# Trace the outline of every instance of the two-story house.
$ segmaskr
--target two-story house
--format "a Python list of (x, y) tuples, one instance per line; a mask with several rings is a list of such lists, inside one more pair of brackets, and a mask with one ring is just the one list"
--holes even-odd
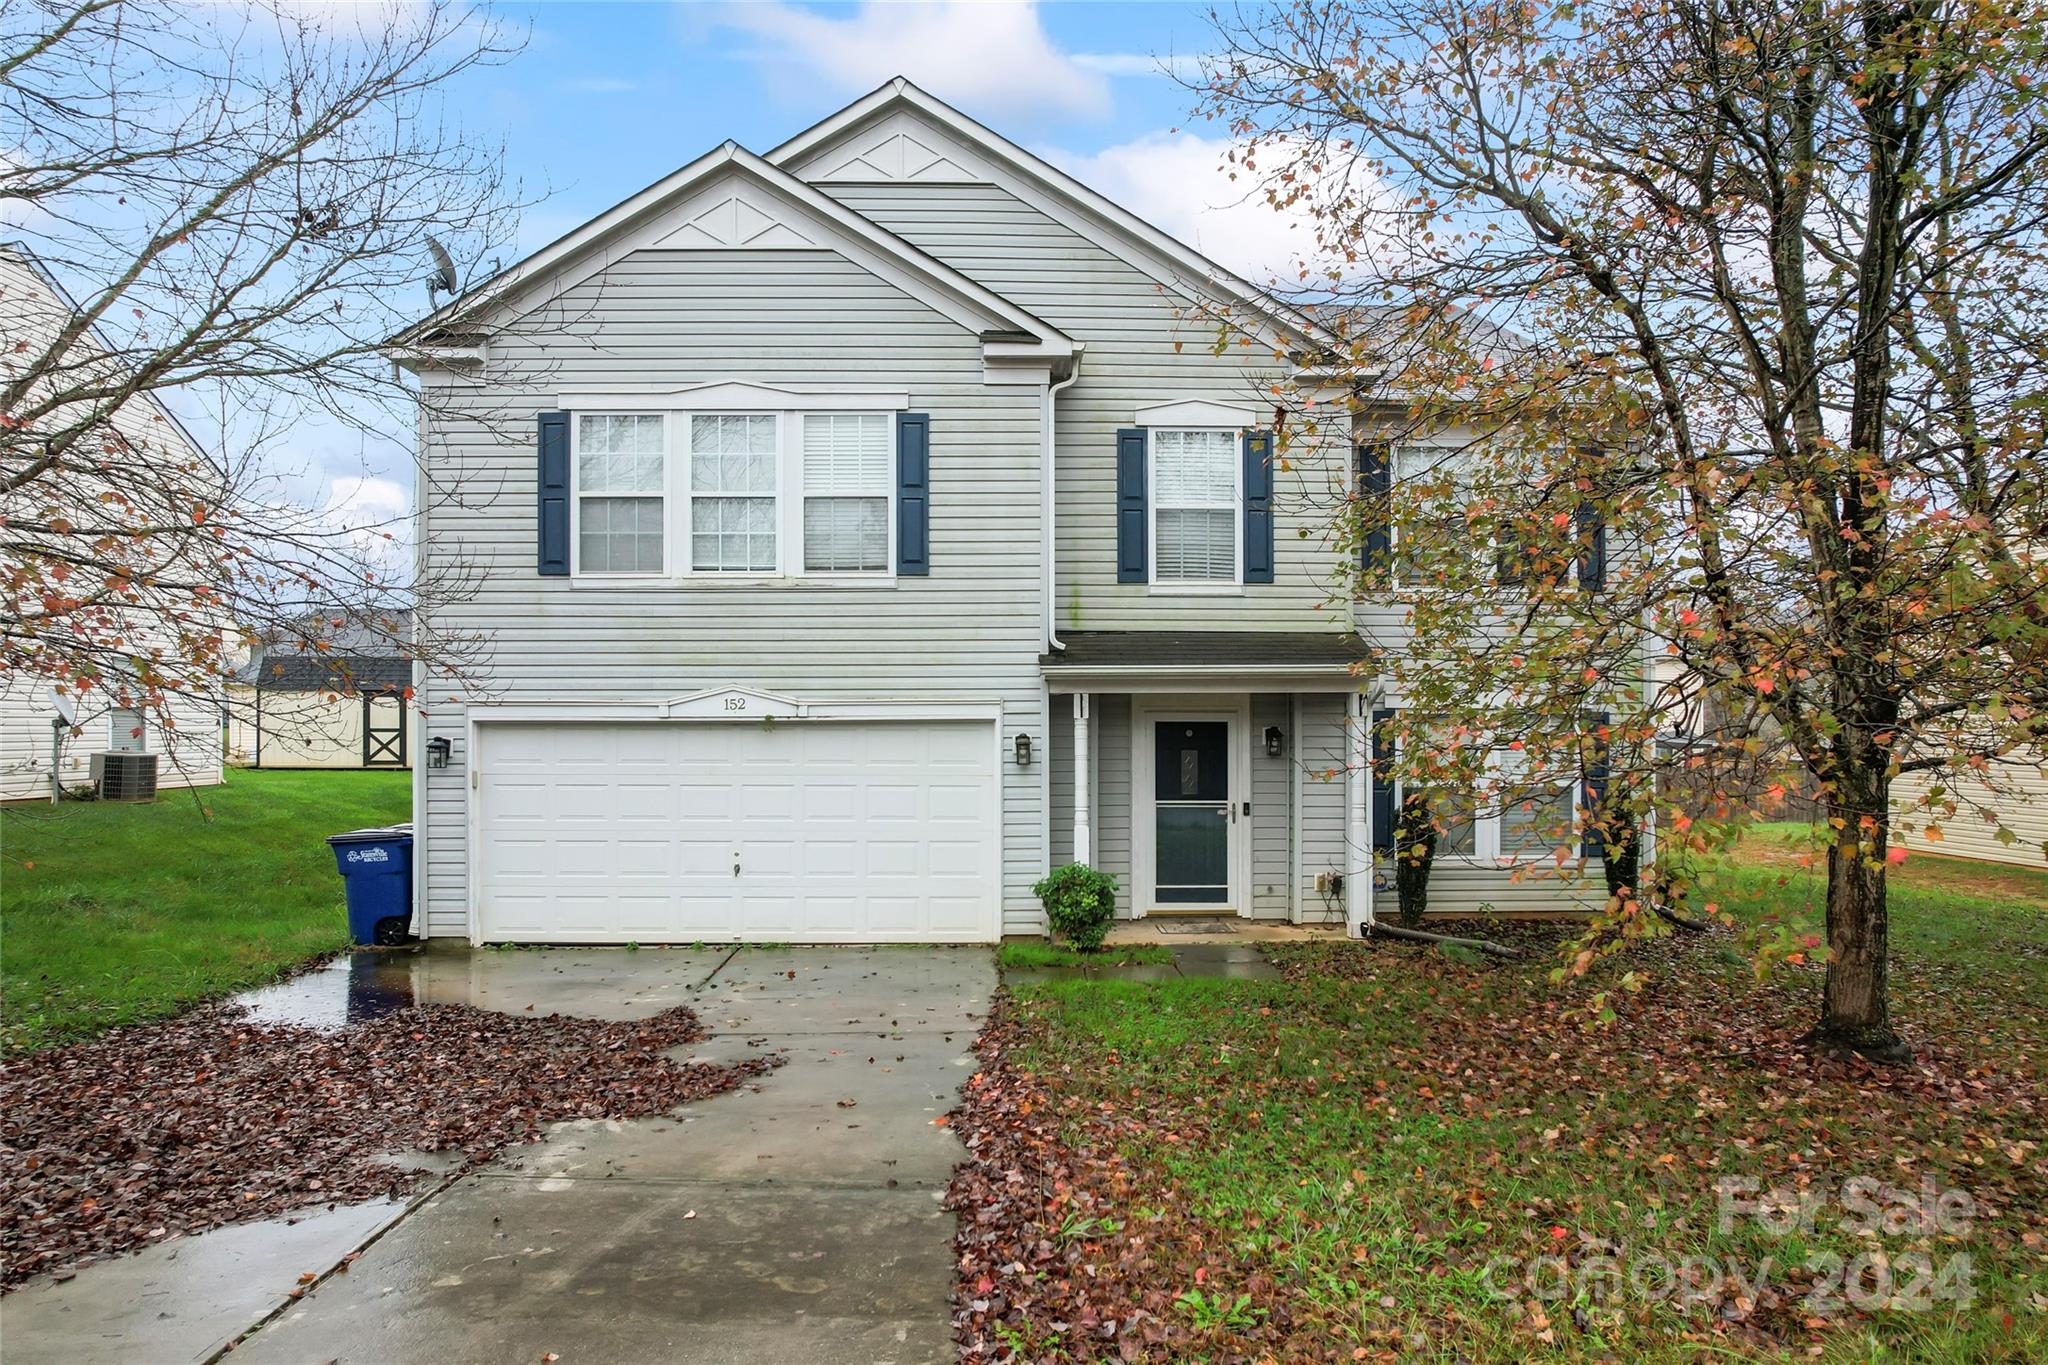
[[(1355, 475), (1351, 440), (1272, 455), (1273, 391), (1319, 343), (1315, 324), (987, 128), (898, 79), (764, 155), (721, 145), (438, 312), (398, 343), (422, 383), (421, 571), (464, 564), (482, 572), (475, 592), (425, 626), (492, 638), (485, 677), (466, 689), (422, 671), (416, 802), (420, 930), (479, 942), (980, 941), (1043, 929), (1032, 885), (1050, 866), (1081, 859), (1118, 876), (1121, 915), (1176, 913), (1363, 922), (1393, 795), (1367, 774), (1371, 714), (1399, 701), (1364, 675), (1330, 510)], [(1439, 860), (1437, 906), (1547, 904), (1568, 890), (1517, 879), (1498, 828)], [(1218, 307), (1248, 336), (1218, 347)]]

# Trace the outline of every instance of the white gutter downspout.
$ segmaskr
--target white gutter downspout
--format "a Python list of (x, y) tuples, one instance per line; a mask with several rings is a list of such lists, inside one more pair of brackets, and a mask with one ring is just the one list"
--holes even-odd
[(1045, 395), (1043, 420), (1044, 434), (1043, 468), (1044, 476), (1042, 520), (1043, 530), (1043, 589), (1045, 601), (1045, 632), (1048, 652), (1063, 651), (1064, 645), (1057, 634), (1056, 555), (1055, 519), (1056, 399), (1058, 394), (1078, 380), (1081, 348), (1076, 347), (1073, 372), (1066, 378), (1048, 386)]

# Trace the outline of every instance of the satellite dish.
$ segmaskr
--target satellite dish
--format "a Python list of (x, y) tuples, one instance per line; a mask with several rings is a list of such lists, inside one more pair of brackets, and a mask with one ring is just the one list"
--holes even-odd
[(52, 686), (47, 691), (48, 698), (63, 725), (72, 726), (76, 724), (77, 714), (75, 703), (71, 698)]
[(434, 238), (428, 237), (425, 242), (436, 266), (427, 282), (430, 298), (437, 292), (456, 293), (458, 289), (458, 281), (454, 264), (445, 247)]

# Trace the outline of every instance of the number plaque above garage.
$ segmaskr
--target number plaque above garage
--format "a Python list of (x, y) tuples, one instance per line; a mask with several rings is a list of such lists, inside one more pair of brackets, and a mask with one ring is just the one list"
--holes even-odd
[(729, 718), (733, 719), (798, 718), (804, 714), (804, 706), (794, 699), (748, 688), (730, 686), (706, 690), (675, 699), (665, 704), (662, 711), (670, 719)]

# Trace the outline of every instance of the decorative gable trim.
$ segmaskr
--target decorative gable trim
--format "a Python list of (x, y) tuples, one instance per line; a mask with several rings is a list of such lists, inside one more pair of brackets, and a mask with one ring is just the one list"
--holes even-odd
[(1258, 421), (1258, 412), (1249, 406), (1220, 403), (1206, 400), (1178, 400), (1138, 407), (1135, 411), (1134, 425), (1150, 428), (1227, 428), (1235, 430), (1255, 426)]
[(749, 185), (741, 184), (728, 193), (722, 188), (700, 196), (677, 214), (683, 220), (668, 234), (649, 244), (655, 249), (816, 249), (816, 238), (792, 221), (786, 207)]
[(781, 169), (729, 141), (539, 251), (385, 343), (387, 353), (404, 364), (421, 366), (420, 341), (459, 325), (468, 332), (485, 331), (561, 295), (633, 252), (650, 249), (804, 248), (834, 251), (923, 303), (1005, 352), (1003, 360), (1023, 351), (1040, 366), (1066, 367), (1077, 351), (1074, 342), (1056, 328)]
[(858, 156), (849, 151), (911, 129), (920, 143), (960, 169), (962, 179), (995, 184), (1113, 254), (1162, 285), (1200, 299), (1235, 305), (1252, 313), (1241, 319), (1249, 330), (1282, 351), (1339, 344), (1335, 335), (1308, 315), (1289, 306), (1046, 162), (899, 76), (769, 152), (766, 159), (807, 180), (872, 178), (839, 173)]
[(822, 159), (805, 178), (813, 182), (875, 182), (972, 183), (981, 179), (938, 147), (923, 123), (899, 113), (889, 116)]

